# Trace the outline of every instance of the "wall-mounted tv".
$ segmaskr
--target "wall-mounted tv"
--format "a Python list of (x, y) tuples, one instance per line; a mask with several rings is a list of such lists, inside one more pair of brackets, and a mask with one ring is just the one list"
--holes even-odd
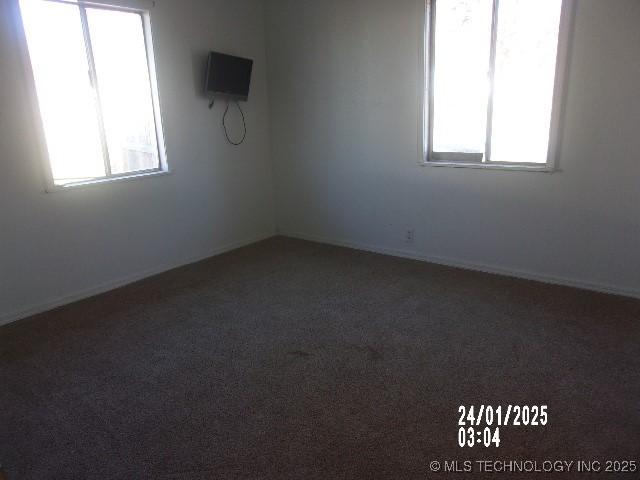
[(206, 82), (206, 92), (211, 95), (220, 96), (246, 101), (249, 94), (252, 70), (254, 60), (224, 54), (216, 52), (210, 52), (207, 63)]

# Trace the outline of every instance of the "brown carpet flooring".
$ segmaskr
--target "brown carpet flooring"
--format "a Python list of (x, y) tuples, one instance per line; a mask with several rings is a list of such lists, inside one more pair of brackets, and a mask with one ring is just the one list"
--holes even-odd
[[(456, 269), (283, 238), (275, 238), (87, 300), (0, 328), (0, 461), (9, 479), (394, 479), (461, 478), (428, 472), (432, 460), (640, 460), (640, 301)], [(500, 448), (458, 448), (458, 405), (549, 405), (549, 424), (545, 427), (502, 427)], [(584, 478), (574, 475), (518, 475), (513, 478)], [(637, 474), (601, 474), (597, 478), (639, 478)], [(465, 478), (505, 478), (488, 475), (461, 476)]]

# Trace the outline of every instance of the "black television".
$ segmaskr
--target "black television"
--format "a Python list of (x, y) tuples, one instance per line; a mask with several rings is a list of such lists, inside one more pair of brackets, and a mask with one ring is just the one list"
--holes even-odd
[(210, 52), (208, 58), (206, 76), (206, 93), (210, 95), (222, 96), (236, 100), (246, 101), (248, 98), (253, 64), (253, 60), (229, 55), (216, 52)]

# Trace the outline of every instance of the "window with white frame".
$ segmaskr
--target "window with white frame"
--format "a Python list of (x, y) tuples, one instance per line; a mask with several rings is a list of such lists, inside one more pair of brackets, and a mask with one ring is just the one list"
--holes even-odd
[(546, 169), (552, 167), (561, 91), (562, 31), (566, 29), (566, 12), (570, 6), (570, 0), (427, 0), (426, 57), (426, 79), (424, 121), (424, 157), (428, 163), (437, 165), (515, 167)]
[(166, 164), (151, 40), (149, 15), (147, 11), (77, 1), (57, 0), (19, 0), (20, 7), (46, 145), (51, 186), (58, 188), (165, 172)]

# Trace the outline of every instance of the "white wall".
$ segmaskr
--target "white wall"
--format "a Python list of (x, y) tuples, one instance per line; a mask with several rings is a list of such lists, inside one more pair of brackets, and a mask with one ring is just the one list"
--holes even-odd
[[(51, 194), (44, 193), (44, 181), (34, 137), (33, 116), (29, 107), (24, 72), (18, 52), (14, 25), (16, 0), (0, 0), (0, 323), (156, 272), (216, 253), (227, 248), (271, 235), (274, 231), (272, 168), (269, 157), (268, 112), (262, 0), (157, 0), (153, 13), (155, 46), (169, 165), (175, 172), (167, 176)], [(238, 148), (226, 144), (220, 125), (222, 104), (212, 113), (207, 108), (207, 100), (200, 97), (203, 82), (202, 62), (209, 48), (255, 58), (255, 67), (250, 101), (246, 106), (249, 131), (246, 144)]]
[[(418, 51), (423, 0), (269, 0), (267, 14), (272, 151), (276, 174), (277, 224), (283, 233), (489, 270), (640, 296), (640, 4), (637, 0), (578, 0), (570, 64), (564, 139), (559, 161), (561, 172), (554, 174), (418, 167)], [(406, 229), (415, 228), (415, 244), (409, 245), (403, 240)]]

